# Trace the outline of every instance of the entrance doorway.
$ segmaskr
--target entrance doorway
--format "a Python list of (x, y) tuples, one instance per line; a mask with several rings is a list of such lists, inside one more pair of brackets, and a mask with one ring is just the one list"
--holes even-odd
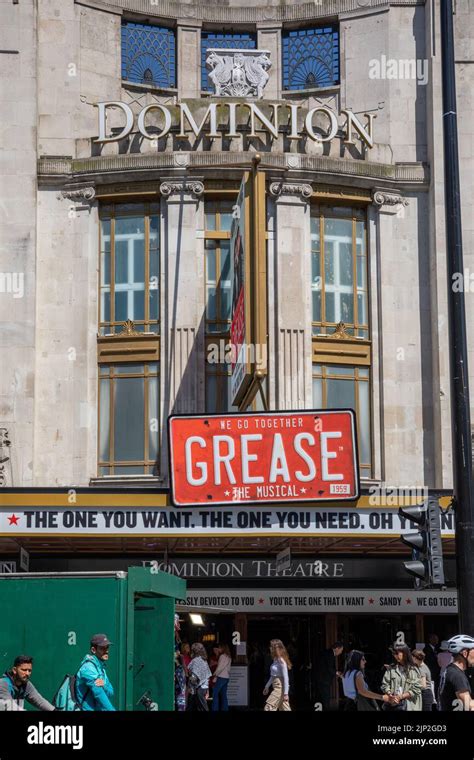
[(293, 666), (290, 672), (290, 698), (293, 709), (309, 709), (313, 705), (315, 697), (314, 668), (318, 654), (325, 648), (325, 616), (307, 615), (264, 615), (260, 616), (248, 615), (249, 703), (249, 707), (260, 710), (264, 704), (263, 689), (269, 677), (271, 662), (269, 647), (270, 640), (276, 638), (281, 639), (287, 649)]

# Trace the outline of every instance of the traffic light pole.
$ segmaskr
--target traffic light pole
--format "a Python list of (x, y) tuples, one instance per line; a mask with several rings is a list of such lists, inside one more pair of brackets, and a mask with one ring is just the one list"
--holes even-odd
[(453, 475), (454, 501), (456, 528), (457, 579), (461, 632), (474, 636), (474, 505), (469, 387), (464, 288), (453, 289), (453, 274), (464, 283), (457, 123), (454, 41), (452, 0), (440, 0), (441, 18), (442, 79), (443, 101), (446, 241), (446, 250), (448, 281), (449, 344), (450, 360)]

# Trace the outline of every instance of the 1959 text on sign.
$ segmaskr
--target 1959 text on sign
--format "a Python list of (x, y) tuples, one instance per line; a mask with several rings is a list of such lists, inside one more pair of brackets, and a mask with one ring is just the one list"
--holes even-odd
[(193, 416), (186, 415), (170, 416), (169, 421), (172, 497), (175, 506), (238, 503), (356, 500), (359, 495), (355, 414), (352, 410), (338, 410)]

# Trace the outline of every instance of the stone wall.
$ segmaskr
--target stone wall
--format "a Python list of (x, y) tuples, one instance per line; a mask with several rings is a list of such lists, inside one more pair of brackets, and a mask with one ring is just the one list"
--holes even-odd
[[(112, 0), (90, 3), (71, 0), (23, 0), (17, 5), (1, 4), (1, 50), (0, 89), (0, 100), (5, 110), (0, 198), (1, 347), (4, 360), (0, 381), (0, 427), (6, 427), (11, 435), (14, 485), (87, 485), (96, 474), (97, 383), (98, 202), (64, 193), (64, 177), (48, 177), (36, 191), (36, 159), (44, 156), (83, 158), (138, 152), (159, 153), (185, 150), (173, 135), (157, 147), (137, 139), (101, 148), (92, 142), (97, 132), (97, 100), (129, 101), (136, 110), (155, 100), (172, 106), (178, 96), (196, 104), (200, 96), (199, 30), (212, 18), (239, 18), (257, 26), (259, 46), (271, 49), (275, 64), (266, 91), (267, 100), (289, 101), (281, 89), (279, 31), (285, 21), (322, 17), (331, 9), (341, 16), (341, 86), (324, 93), (289, 99), (306, 109), (322, 101), (336, 110), (344, 108), (375, 114), (376, 149), (362, 156), (335, 140), (329, 150), (312, 145), (313, 153), (386, 164), (428, 162), (432, 184), (417, 189), (400, 181), (389, 189), (407, 199), (409, 204), (369, 206), (374, 368), (373, 401), (376, 477), (393, 484), (449, 487), (451, 479), (444, 222), (439, 21), (430, 4), (370, 1), (361, 8), (354, 0), (334, 0), (321, 6), (303, 2), (269, 3), (262, 8), (249, 1), (203, 4), (159, 2), (151, 10), (169, 19), (178, 8), (178, 94), (122, 86), (120, 70), (121, 13), (144, 11), (144, 0)], [(162, 199), (162, 318), (165, 331), (162, 343), (161, 413), (204, 409), (204, 352), (202, 319), (204, 309), (203, 196), (187, 192)], [(310, 293), (306, 256), (309, 238), (309, 207), (303, 196), (291, 192), (269, 197), (269, 267), (272, 351), (271, 399), (282, 409), (311, 406)], [(468, 0), (458, 0), (456, 11), (458, 93), (465, 263), (474, 276), (473, 168), (473, 12)], [(412, 59), (429, 62), (429, 81), (370, 76), (371, 66), (383, 57), (400, 61)], [(222, 139), (184, 146), (188, 151), (255, 150), (241, 138), (227, 146)], [(340, 180), (333, 174), (295, 168), (288, 182), (321, 184)], [(466, 296), (472, 385), (474, 381), (474, 295)], [(345, 184), (373, 189), (376, 181), (350, 176)], [(23, 275), (24, 293), (18, 299), (13, 291), (13, 274)], [(288, 150), (283, 138), (262, 147), (269, 153)], [(157, 170), (140, 176), (159, 185), (168, 176)], [(110, 126), (122, 124), (119, 112), (111, 116)], [(189, 170), (175, 168), (183, 182)], [(162, 467), (166, 461), (166, 443), (162, 453)]]

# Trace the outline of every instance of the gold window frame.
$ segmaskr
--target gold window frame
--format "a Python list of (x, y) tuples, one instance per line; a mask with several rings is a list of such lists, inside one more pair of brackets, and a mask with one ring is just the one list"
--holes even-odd
[[(329, 322), (326, 318), (325, 244), (324, 223), (327, 218), (336, 218), (351, 221), (352, 227), (352, 264), (353, 286), (352, 300), (354, 322), (343, 324), (348, 338), (370, 342), (371, 329), (369, 303), (370, 299), (368, 246), (367, 229), (367, 215), (365, 206), (351, 206), (342, 200), (339, 204), (334, 200), (330, 205), (321, 199), (319, 203), (313, 203), (311, 207), (311, 221), (314, 219), (319, 220), (319, 246), (321, 289), (321, 321), (313, 321), (313, 314), (311, 315), (312, 333), (313, 340), (329, 336), (336, 331), (341, 322)], [(358, 299), (359, 289), (357, 285), (357, 222), (362, 222), (364, 226), (364, 241), (366, 286), (363, 290), (367, 307), (367, 323), (359, 323), (358, 318)], [(357, 336), (358, 331), (366, 331), (366, 336)], [(311, 241), (311, 257), (313, 253), (313, 246)]]
[[(117, 218), (132, 218), (143, 214), (144, 224), (144, 320), (134, 320), (133, 325), (134, 333), (152, 336), (160, 336), (160, 305), (157, 319), (150, 319), (150, 227), (151, 217), (155, 216), (159, 219), (158, 232), (158, 303), (161, 304), (161, 253), (162, 247), (160, 223), (161, 216), (159, 199), (155, 198), (148, 200), (135, 198), (128, 203), (126, 197), (101, 204), (99, 211), (99, 260), (98, 283), (98, 338), (108, 338), (120, 336), (124, 330), (125, 321), (115, 321), (115, 248), (116, 222)], [(110, 321), (102, 320), (102, 275), (103, 261), (102, 222), (110, 219), (110, 282), (109, 286), (110, 300)], [(120, 212), (117, 216), (117, 206), (131, 206), (129, 210)], [(143, 325), (143, 330), (137, 330), (138, 325)], [(152, 207), (156, 207), (156, 211), (152, 211)], [(134, 205), (138, 210), (132, 209)]]
[[(115, 475), (115, 467), (126, 469), (136, 467), (142, 467), (142, 475), (156, 475), (159, 467), (161, 449), (160, 392), (160, 364), (156, 361), (144, 363), (143, 372), (133, 372), (131, 366), (129, 372), (115, 372), (116, 364), (107, 364), (102, 366), (99, 372), (98, 413), (97, 425), (98, 435), (98, 466), (99, 477), (107, 476), (100, 472), (105, 468), (109, 469), (108, 475)], [(115, 382), (116, 378), (124, 379), (129, 378), (144, 378), (144, 446), (143, 450), (145, 455), (143, 460), (115, 460), (114, 442), (115, 427), (114, 412)], [(156, 460), (151, 460), (149, 456), (149, 437), (150, 433), (149, 404), (149, 384), (146, 380), (151, 377), (157, 377), (157, 397), (158, 405), (156, 417), (158, 421), (157, 440), (157, 453)], [(101, 381), (109, 382), (109, 429), (108, 433), (109, 447), (109, 460), (100, 460), (101, 412)], [(156, 371), (150, 371), (150, 363), (157, 363)], [(121, 478), (126, 473), (118, 473)], [(104, 371), (108, 367), (108, 374)], [(135, 362), (139, 365), (144, 362)], [(137, 476), (135, 472), (131, 474)]]

